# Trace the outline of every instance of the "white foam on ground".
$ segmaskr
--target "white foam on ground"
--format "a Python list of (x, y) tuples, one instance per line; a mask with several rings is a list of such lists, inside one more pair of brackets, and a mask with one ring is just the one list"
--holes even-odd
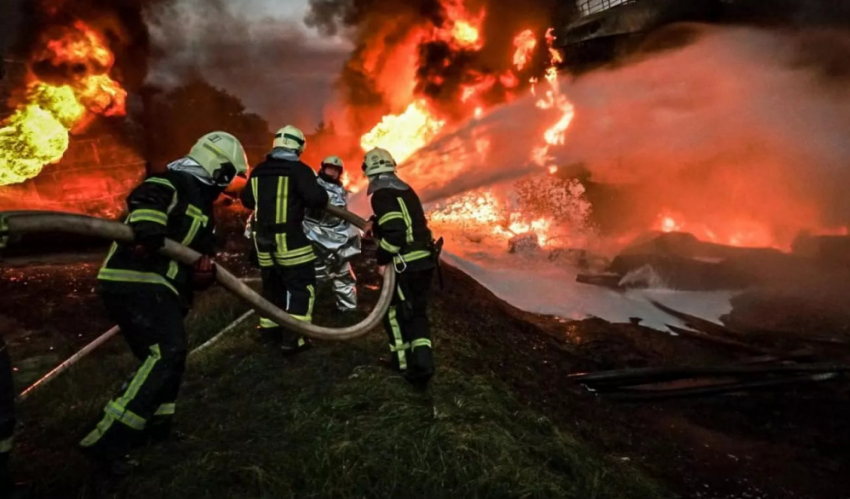
[(730, 291), (706, 292), (680, 291), (661, 289), (632, 290), (620, 292), (608, 288), (576, 282), (578, 270), (567, 264), (549, 261), (545, 256), (511, 254), (506, 251), (497, 252), (490, 249), (476, 252), (466, 248), (452, 248), (450, 244), (448, 250), (443, 252), (443, 260), (466, 273), (501, 299), (524, 311), (577, 320), (596, 317), (615, 323), (628, 323), (632, 317), (641, 317), (641, 325), (662, 331), (668, 331), (667, 324), (684, 327), (681, 321), (659, 310), (649, 300), (654, 300), (671, 308), (718, 323), (720, 317), (732, 310), (730, 300), (735, 293)]
[[(579, 270), (563, 261), (550, 261), (545, 251), (529, 254), (510, 254), (505, 240), (485, 237), (480, 242), (472, 242), (462, 228), (455, 232), (441, 228), (435, 233), (445, 238), (446, 244), (442, 258), (444, 262), (463, 271), (498, 297), (515, 307), (525, 311), (576, 320), (597, 317), (613, 323), (628, 323), (632, 317), (641, 317), (641, 325), (669, 333), (668, 324), (685, 328), (683, 322), (659, 310), (649, 300), (656, 301), (676, 310), (718, 323), (720, 317), (732, 311), (730, 300), (736, 292), (728, 291), (706, 292), (681, 291), (666, 289), (637, 289), (620, 292), (608, 288), (576, 282)], [(366, 195), (356, 195), (349, 207), (362, 216), (370, 216)]]

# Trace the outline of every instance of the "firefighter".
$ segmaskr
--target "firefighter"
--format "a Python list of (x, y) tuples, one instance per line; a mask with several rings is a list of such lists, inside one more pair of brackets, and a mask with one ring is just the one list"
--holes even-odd
[[(335, 296), (336, 308), (343, 313), (354, 311), (357, 305), (356, 279), (349, 260), (360, 253), (360, 238), (359, 231), (349, 223), (320, 210), (308, 210), (303, 224), (305, 235), (312, 241), (317, 257), (315, 268), (318, 283), (331, 282)], [(348, 193), (342, 183), (341, 177), (345, 166), (338, 156), (330, 156), (321, 162), (318, 184), (328, 192), (331, 205), (346, 208)]]
[(362, 167), (369, 181), (368, 191), (374, 214), (365, 232), (374, 235), (379, 244), (376, 255), (380, 275), (389, 270), (397, 273), (397, 288), (384, 322), (389, 337), (392, 366), (404, 374), (405, 378), (415, 386), (425, 389), (435, 370), (427, 309), (438, 252), (429, 229), (422, 204), (414, 190), (397, 176), (395, 159), (384, 149), (376, 148), (366, 153)]
[[(304, 135), (297, 127), (289, 125), (277, 131), (273, 143), (273, 148), (264, 161), (251, 170), (249, 182), (241, 196), (243, 205), (253, 211), (250, 223), (263, 283), (263, 296), (298, 320), (311, 323), (315, 294), (316, 275), (314, 265), (316, 258), (312, 245), (304, 232), (302, 225), (306, 209), (319, 209), (327, 206), (329, 195), (318, 183), (315, 171), (299, 159), (307, 144)], [(259, 327), (262, 339), (279, 344), (285, 355), (297, 353), (310, 347), (308, 339), (290, 330), (286, 330), (272, 320), (261, 318)]]
[[(200, 138), (186, 157), (169, 164), (164, 174), (150, 176), (132, 191), (127, 199), (129, 214), (126, 222), (134, 229), (135, 239), (131, 244), (113, 244), (98, 275), (98, 289), (110, 318), (118, 324), (134, 355), (144, 362), (117, 396), (106, 405), (103, 418), (80, 443), (84, 453), (106, 467), (108, 473), (119, 475), (127, 474), (132, 466), (126, 455), (131, 448), (146, 441), (161, 441), (171, 437), (171, 424), (187, 354), (187, 341), (183, 320), (192, 302), (193, 289), (204, 289), (215, 281), (215, 266), (211, 259), (215, 252), (213, 203), (237, 175), (244, 175), (247, 170), (247, 161), (243, 147), (235, 137), (225, 132), (213, 132)], [(167, 237), (203, 254), (193, 267), (178, 263), (158, 253)]]

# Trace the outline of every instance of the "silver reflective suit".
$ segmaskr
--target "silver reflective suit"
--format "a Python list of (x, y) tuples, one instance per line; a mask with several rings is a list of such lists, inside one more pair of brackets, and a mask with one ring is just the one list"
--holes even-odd
[[(331, 282), (336, 299), (336, 306), (341, 311), (350, 311), (355, 309), (357, 305), (356, 279), (349, 261), (361, 252), (360, 234), (357, 228), (343, 220), (328, 214), (322, 210), (308, 210), (303, 223), (303, 228), (307, 237), (313, 244), (317, 259), (315, 263), (317, 282), (322, 283)], [(343, 186), (326, 180), (320, 176), (316, 181), (329, 193), (329, 203), (335, 206), (346, 207), (348, 194)]]

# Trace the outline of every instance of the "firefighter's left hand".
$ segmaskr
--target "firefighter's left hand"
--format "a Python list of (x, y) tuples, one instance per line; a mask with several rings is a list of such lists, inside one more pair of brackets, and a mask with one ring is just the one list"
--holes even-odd
[(386, 269), (386, 265), (379, 265), (377, 269), (378, 272), (380, 276), (384, 276)]
[(193, 282), (193, 287), (197, 290), (203, 290), (208, 288), (215, 283), (216, 277), (216, 266), (209, 255), (203, 255), (194, 263)]
[(374, 220), (368, 220), (366, 225), (363, 229), (363, 235), (364, 239), (369, 240), (374, 239)]

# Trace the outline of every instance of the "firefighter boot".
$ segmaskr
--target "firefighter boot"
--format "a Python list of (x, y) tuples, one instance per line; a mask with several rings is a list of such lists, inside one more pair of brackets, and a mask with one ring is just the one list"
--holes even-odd
[(307, 350), (311, 348), (312, 344), (309, 338), (300, 335), (292, 331), (282, 330), (283, 339), (281, 345), (281, 350), (284, 356), (291, 356)]
[(257, 339), (260, 343), (272, 345), (280, 344), (283, 340), (283, 330), (279, 327), (267, 327), (259, 326), (257, 329)]

